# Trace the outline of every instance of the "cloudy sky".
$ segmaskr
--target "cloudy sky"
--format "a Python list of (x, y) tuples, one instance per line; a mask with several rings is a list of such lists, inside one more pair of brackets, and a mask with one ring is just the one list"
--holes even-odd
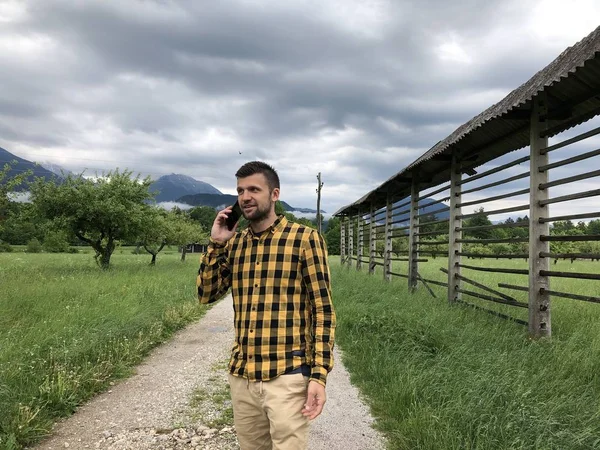
[(321, 172), (324, 181), (322, 207), (330, 213), (354, 201), (409, 164), (439, 140), (520, 85), (564, 50), (590, 33), (600, 23), (600, 2), (594, 0), (233, 0), (211, 1), (127, 0), (0, 0), (0, 147), (28, 160), (53, 162), (75, 172), (93, 173), (120, 167), (157, 178), (168, 173), (182, 173), (211, 184), (226, 193), (235, 193), (235, 170), (246, 161), (258, 159), (274, 164), (282, 180), (282, 199), (297, 207), (316, 207), (316, 173)]

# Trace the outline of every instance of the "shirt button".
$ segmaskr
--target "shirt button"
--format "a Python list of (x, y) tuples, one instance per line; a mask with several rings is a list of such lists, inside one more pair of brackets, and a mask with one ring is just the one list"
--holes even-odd
[(259, 287), (259, 285), (257, 284), (255, 284), (255, 287)]
[(254, 357), (251, 355), (250, 354), (249, 359), (252, 359)]
[(252, 307), (252, 311), (256, 311), (256, 307)]
[(255, 330), (250, 330), (250, 333), (253, 333), (254, 331)]

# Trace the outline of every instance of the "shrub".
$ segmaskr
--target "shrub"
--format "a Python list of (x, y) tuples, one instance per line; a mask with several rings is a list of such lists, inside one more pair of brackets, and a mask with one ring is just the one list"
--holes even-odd
[(42, 246), (38, 239), (36, 238), (32, 238), (34, 239), (29, 240), (27, 244), (26, 251), (29, 253), (40, 253), (42, 250)]
[(69, 247), (67, 251), (68, 253), (75, 254), (79, 253), (79, 249), (76, 247)]
[(66, 237), (66, 233), (62, 231), (56, 231), (52, 230), (47, 232), (44, 240), (43, 249), (47, 252), (55, 253), (66, 252), (69, 247)]
[(6, 242), (0, 241), (0, 252), (4, 252), (8, 253), (13, 251), (13, 250), (12, 246), (8, 243)]

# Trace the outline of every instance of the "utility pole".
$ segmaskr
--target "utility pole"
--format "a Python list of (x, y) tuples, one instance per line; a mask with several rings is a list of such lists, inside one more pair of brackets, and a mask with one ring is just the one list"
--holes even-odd
[(318, 187), (316, 191), (317, 193), (317, 229), (320, 234), (322, 231), (322, 218), (320, 210), (321, 210), (320, 204), (321, 202), (321, 190), (324, 184), (321, 180), (321, 173), (319, 172), (317, 176), (318, 183)]

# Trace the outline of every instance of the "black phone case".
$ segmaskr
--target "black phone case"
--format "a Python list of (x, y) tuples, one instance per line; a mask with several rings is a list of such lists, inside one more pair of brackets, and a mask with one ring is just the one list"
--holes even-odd
[(227, 219), (226, 224), (229, 230), (233, 229), (235, 225), (239, 220), (242, 215), (242, 211), (240, 206), (239, 206), (238, 202), (237, 202), (233, 205), (232, 210)]

